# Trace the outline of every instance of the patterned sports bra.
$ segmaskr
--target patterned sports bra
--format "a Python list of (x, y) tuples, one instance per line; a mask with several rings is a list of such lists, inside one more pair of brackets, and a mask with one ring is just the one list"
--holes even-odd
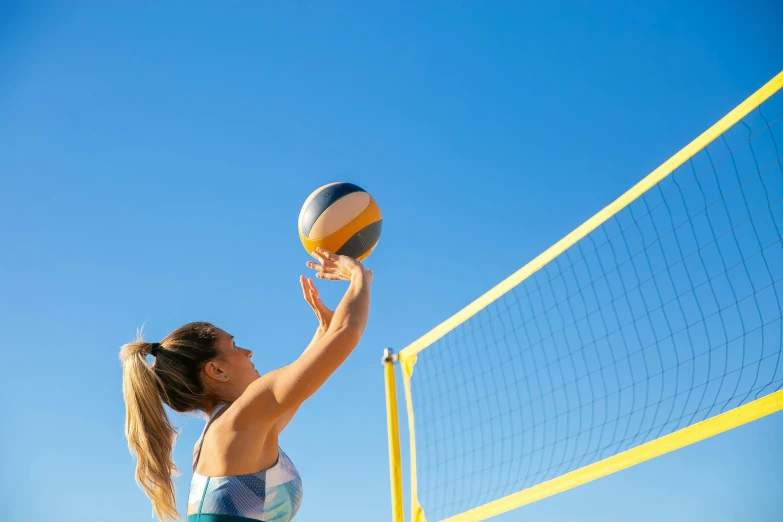
[(278, 462), (267, 470), (245, 475), (207, 477), (196, 473), (195, 468), (201, 453), (201, 448), (206, 430), (224, 405), (220, 405), (210, 416), (197, 443), (198, 447), (193, 466), (193, 474), (188, 501), (187, 522), (291, 522), (301, 505), (302, 491), (302, 484), (296, 468), (286, 454), (280, 448)]

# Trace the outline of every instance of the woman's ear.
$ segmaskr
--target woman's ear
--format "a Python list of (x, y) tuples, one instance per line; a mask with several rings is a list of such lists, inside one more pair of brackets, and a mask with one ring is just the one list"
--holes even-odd
[(225, 374), (221, 368), (213, 361), (206, 362), (204, 369), (205, 375), (210, 379), (212, 379), (218, 382), (222, 382), (224, 380)]

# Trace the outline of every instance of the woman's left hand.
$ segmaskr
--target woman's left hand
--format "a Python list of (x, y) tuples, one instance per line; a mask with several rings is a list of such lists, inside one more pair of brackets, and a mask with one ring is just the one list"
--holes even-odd
[(300, 283), (302, 287), (304, 298), (313, 310), (319, 322), (319, 330), (325, 332), (328, 328), (331, 322), (334, 312), (325, 306), (321, 299), (319, 294), (312, 280), (303, 276), (300, 276)]

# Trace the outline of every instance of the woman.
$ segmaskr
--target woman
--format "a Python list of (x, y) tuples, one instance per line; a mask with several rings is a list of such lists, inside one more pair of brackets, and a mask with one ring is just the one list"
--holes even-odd
[[(305, 297), (321, 323), (306, 350), (293, 363), (261, 376), (251, 362), (252, 351), (235, 345), (233, 336), (208, 323), (193, 323), (182, 326), (156, 344), (140, 340), (123, 346), (120, 355), (123, 366), (123, 393), (126, 405), (125, 431), (131, 453), (137, 457), (136, 480), (152, 502), (155, 514), (161, 521), (179, 519), (171, 474), (177, 472), (171, 457), (175, 431), (166, 414), (163, 404), (178, 412), (203, 411), (209, 417), (194, 450), (193, 473), (187, 511), (188, 522), (254, 522), (268, 520), (287, 522), (293, 519), (301, 503), (301, 482), (295, 467), (278, 445), (278, 437), (302, 403), (320, 388), (359, 343), (368, 319), (372, 273), (355, 260), (319, 249), (312, 255), (318, 262), (307, 262), (318, 278), (351, 282), (334, 312), (323, 306), (312, 280), (299, 277)], [(146, 361), (146, 355), (155, 357), (151, 366)]]

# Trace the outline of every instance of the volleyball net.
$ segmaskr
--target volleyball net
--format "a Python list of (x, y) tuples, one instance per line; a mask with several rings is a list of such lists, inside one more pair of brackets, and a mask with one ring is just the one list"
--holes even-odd
[(410, 441), (410, 504), (413, 522), (482, 520), (566, 490), (674, 450), (783, 409), (783, 95), (783, 71), (745, 101), (606, 208), (491, 290), (395, 355), (388, 355), (386, 372), (393, 516), (402, 521), (401, 469), (393, 372), (388, 367), (401, 363)]

